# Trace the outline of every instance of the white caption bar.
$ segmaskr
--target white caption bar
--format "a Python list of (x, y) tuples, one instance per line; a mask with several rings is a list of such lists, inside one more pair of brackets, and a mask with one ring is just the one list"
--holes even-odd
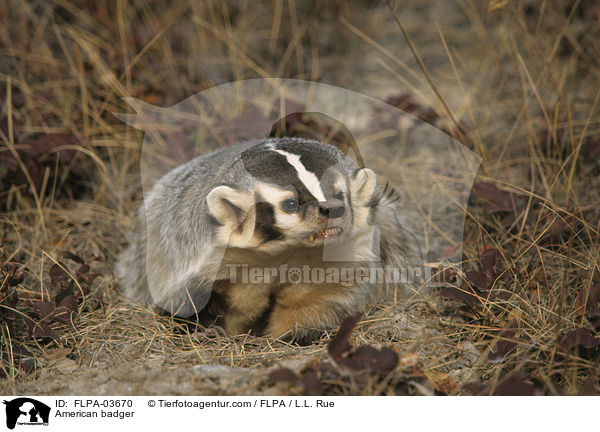
[(600, 400), (596, 397), (329, 397), (272, 397), (158, 396), (154, 397), (34, 396), (0, 396), (3, 401), (0, 430), (47, 432), (54, 431), (120, 431), (143, 430), (154, 431), (193, 427), (203, 430), (212, 427), (225, 428), (240, 426), (267, 431), (296, 431), (310, 432), (327, 428), (334, 430), (369, 430), (389, 427), (393, 430), (426, 430), (463, 431), (475, 428), (490, 431), (506, 431), (518, 426), (518, 430), (583, 430), (592, 426), (594, 410)]

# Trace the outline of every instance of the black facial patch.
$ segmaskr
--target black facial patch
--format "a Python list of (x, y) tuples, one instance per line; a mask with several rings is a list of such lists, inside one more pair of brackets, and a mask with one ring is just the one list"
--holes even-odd
[(269, 143), (268, 141), (257, 145), (245, 151), (241, 155), (242, 161), (247, 172), (255, 178), (263, 182), (283, 187), (292, 186), (297, 192), (302, 205), (302, 197), (311, 197), (310, 201), (316, 200), (298, 177), (297, 169), (289, 163), (286, 156), (279, 153), (275, 150), (280, 150), (300, 157), (300, 161), (306, 170), (316, 175), (320, 179), (328, 168), (338, 163), (338, 157), (336, 148), (330, 148), (318, 142), (290, 139)]
[(269, 203), (264, 201), (257, 194), (257, 200), (255, 209), (256, 211), (256, 231), (266, 242), (270, 241), (279, 240), (284, 237), (281, 231), (280, 231), (274, 226), (275, 222), (275, 214), (273, 206)]

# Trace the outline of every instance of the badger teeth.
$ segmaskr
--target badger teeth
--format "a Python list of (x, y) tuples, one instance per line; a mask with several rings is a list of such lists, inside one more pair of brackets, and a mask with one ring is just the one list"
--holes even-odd
[(325, 238), (339, 235), (342, 231), (343, 230), (339, 227), (331, 227), (333, 228), (328, 228), (311, 234), (307, 237), (307, 241), (312, 244), (313, 242), (314, 244), (315, 239), (321, 239)]

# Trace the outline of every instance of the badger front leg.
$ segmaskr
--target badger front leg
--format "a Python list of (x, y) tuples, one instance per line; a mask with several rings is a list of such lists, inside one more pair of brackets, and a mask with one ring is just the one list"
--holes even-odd
[(231, 283), (222, 289), (227, 301), (227, 307), (224, 313), (224, 326), (226, 331), (229, 335), (233, 336), (247, 332), (253, 324), (269, 306), (270, 292), (270, 286), (261, 284), (253, 284)]
[(354, 287), (345, 287), (328, 284), (318, 285), (307, 285), (295, 284), (284, 287), (276, 294), (275, 303), (268, 322), (267, 333), (274, 337), (294, 338), (301, 341), (306, 342), (317, 337), (325, 330), (335, 328), (347, 316), (361, 308), (359, 291)]

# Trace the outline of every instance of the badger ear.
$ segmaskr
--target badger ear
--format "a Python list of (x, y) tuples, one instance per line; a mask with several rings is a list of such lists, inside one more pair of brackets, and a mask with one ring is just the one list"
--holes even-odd
[(361, 205), (368, 205), (375, 191), (376, 185), (376, 174), (370, 169), (364, 168), (355, 171), (351, 184), (352, 197)]
[(252, 195), (246, 192), (237, 190), (227, 186), (218, 186), (211, 190), (207, 196), (207, 201), (208, 209), (213, 218), (221, 225), (229, 225), (234, 229), (241, 225), (246, 219), (250, 208), (254, 203)]
[(252, 238), (256, 221), (255, 202), (253, 194), (245, 191), (240, 191), (227, 186), (219, 186), (211, 190), (207, 197), (207, 203), (209, 212), (216, 222), (221, 225), (218, 233), (221, 243), (233, 246), (246, 247), (252, 244)]

